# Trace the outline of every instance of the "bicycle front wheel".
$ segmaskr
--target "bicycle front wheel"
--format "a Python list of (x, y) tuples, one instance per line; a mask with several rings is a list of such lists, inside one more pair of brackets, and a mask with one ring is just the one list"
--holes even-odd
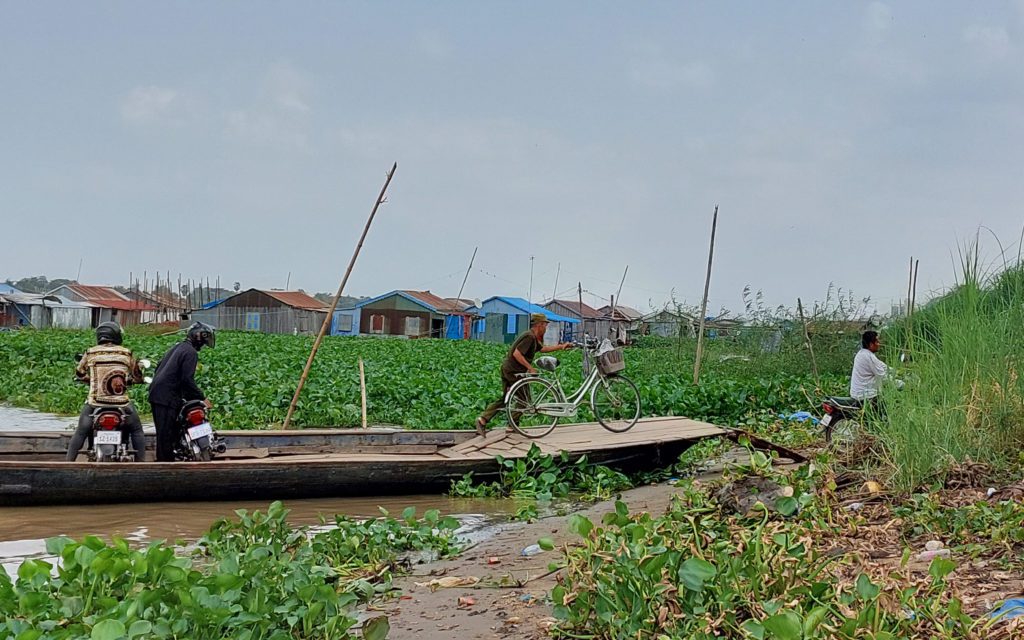
[(517, 432), (528, 438), (540, 438), (550, 433), (558, 423), (559, 418), (541, 413), (543, 404), (558, 403), (562, 401), (555, 386), (542, 378), (524, 378), (514, 384), (509, 390), (506, 402), (506, 411), (509, 425)]
[(625, 432), (634, 426), (640, 417), (641, 409), (640, 393), (634, 383), (624, 376), (601, 377), (596, 383), (591, 393), (590, 404), (597, 420), (605, 428), (613, 432)]

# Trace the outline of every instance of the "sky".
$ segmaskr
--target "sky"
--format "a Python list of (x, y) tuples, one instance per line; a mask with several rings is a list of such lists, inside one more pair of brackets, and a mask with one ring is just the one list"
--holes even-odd
[(720, 207), (709, 308), (743, 312), (743, 288), (761, 290), (768, 306), (825, 299), (830, 287), (871, 299), (883, 313), (906, 295), (909, 258), (920, 259), (919, 300), (953, 283), (956, 247), (978, 236), (989, 265), (1016, 258), (1024, 217), (1024, 2), (646, 2), (307, 2), (0, 2), (0, 280), (43, 274), (95, 284), (123, 284), (143, 270), (263, 288), (335, 291), (389, 167), (399, 165), (348, 284), (348, 295), (376, 295), (394, 289), (428, 289), (444, 297), (457, 295), (474, 248), (480, 248), (462, 296), (573, 297), (580, 282), (588, 304), (606, 304), (629, 265), (620, 300), (644, 311), (670, 299), (698, 306), (703, 292), (712, 211)]

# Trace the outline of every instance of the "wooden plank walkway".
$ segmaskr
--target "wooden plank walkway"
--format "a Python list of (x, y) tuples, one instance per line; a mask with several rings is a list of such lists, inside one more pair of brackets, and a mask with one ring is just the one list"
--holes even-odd
[(535, 443), (543, 453), (553, 455), (565, 451), (570, 454), (589, 451), (681, 441), (696, 441), (704, 438), (729, 435), (732, 431), (712, 424), (679, 417), (659, 417), (640, 420), (632, 429), (623, 433), (610, 432), (598, 423), (585, 423), (562, 425), (546, 436), (536, 439), (527, 438), (520, 434), (500, 427), (491, 431), (484, 437), (477, 437), (455, 446), (437, 451), (439, 456), (451, 459), (468, 459), (491, 458), (498, 455), (508, 458), (517, 458), (525, 455)]
[(435, 460), (440, 464), (449, 461), (474, 461), (489, 460), (499, 455), (505, 458), (525, 457), (534, 443), (544, 454), (557, 455), (564, 451), (570, 455), (640, 446), (651, 446), (688, 441), (692, 442), (711, 437), (729, 437), (733, 431), (712, 424), (679, 417), (659, 417), (640, 420), (632, 429), (623, 433), (615, 433), (607, 430), (598, 423), (563, 424), (546, 436), (536, 439), (531, 439), (502, 427), (496, 427), (483, 437), (477, 436), (453, 446), (440, 449), (434, 453), (404, 454), (347, 451), (343, 452), (298, 454), (243, 460), (217, 459), (216, 464), (220, 465), (240, 462), (253, 463), (308, 462), (346, 461), (379, 462), (402, 460), (420, 462)]

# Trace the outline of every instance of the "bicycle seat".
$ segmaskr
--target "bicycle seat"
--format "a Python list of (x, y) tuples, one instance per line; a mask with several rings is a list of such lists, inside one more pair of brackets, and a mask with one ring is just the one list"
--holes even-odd
[(535, 364), (537, 368), (553, 372), (559, 365), (559, 361), (556, 357), (550, 356), (542, 356), (536, 360)]

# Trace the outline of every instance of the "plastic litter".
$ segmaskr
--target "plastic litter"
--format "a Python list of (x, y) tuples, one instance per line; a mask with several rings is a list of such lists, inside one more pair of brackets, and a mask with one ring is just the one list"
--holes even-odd
[(1006, 620), (1024, 616), (1024, 598), (1010, 598), (1003, 602), (1003, 604), (988, 615), (991, 617)]
[(522, 556), (531, 556), (536, 555), (542, 552), (541, 547), (537, 544), (531, 544), (523, 549), (521, 553)]
[(991, 487), (989, 488), (988, 488), (986, 493), (988, 498), (992, 496), (996, 493), (996, 489)]
[(808, 411), (799, 411), (788, 415), (786, 414), (779, 414), (779, 417), (788, 420), (802, 422), (809, 420), (815, 425), (819, 423), (819, 419), (815, 417)]
[(928, 551), (934, 551), (939, 550), (944, 548), (944, 544), (940, 541), (936, 540), (929, 540), (925, 545), (925, 549)]
[(949, 558), (951, 554), (951, 550), (942, 548), (944, 549), (931, 550), (927, 550), (917, 554), (916, 559), (922, 561), (930, 561), (937, 557)]
[(864, 502), (855, 502), (846, 506), (845, 509), (849, 511), (858, 511), (864, 508)]

